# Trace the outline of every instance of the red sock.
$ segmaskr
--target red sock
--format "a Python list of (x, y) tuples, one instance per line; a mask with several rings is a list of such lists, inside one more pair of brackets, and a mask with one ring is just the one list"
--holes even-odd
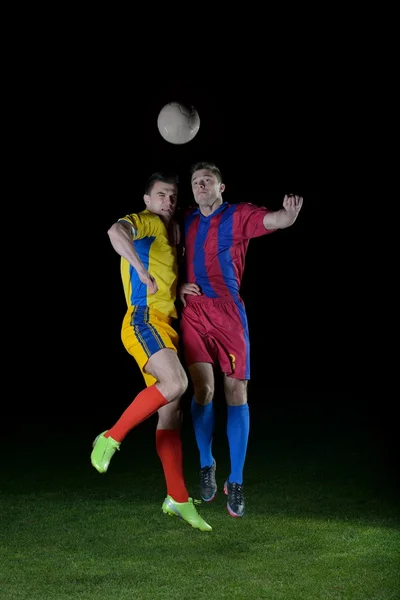
[(120, 443), (133, 428), (156, 412), (160, 408), (169, 403), (154, 384), (140, 392), (131, 403), (111, 429), (108, 430), (104, 437), (110, 437)]
[(171, 496), (176, 502), (187, 502), (189, 497), (187, 489), (184, 481), (183, 472), (183, 467), (182, 446), (180, 434), (180, 429), (166, 430), (156, 429), (156, 447), (157, 453), (161, 461), (164, 472), (167, 488), (167, 494)]

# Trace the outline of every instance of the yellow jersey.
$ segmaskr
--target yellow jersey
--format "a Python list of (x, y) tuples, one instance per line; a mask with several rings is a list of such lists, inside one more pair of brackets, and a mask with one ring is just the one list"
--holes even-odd
[(146, 209), (136, 214), (129, 214), (117, 221), (127, 223), (132, 227), (133, 245), (144, 266), (154, 278), (159, 290), (154, 294), (149, 294), (147, 286), (140, 281), (136, 271), (127, 260), (121, 257), (121, 277), (126, 301), (128, 306), (146, 306), (156, 309), (168, 317), (178, 318), (175, 304), (178, 273), (177, 253), (175, 248), (170, 244), (167, 230), (163, 222), (159, 217)]

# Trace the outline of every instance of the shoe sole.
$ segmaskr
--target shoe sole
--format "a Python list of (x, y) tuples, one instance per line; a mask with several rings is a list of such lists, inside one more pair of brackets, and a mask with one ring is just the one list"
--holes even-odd
[(227, 506), (227, 508), (228, 512), (231, 516), (235, 518), (239, 518), (243, 517), (244, 513), (243, 513), (240, 515), (233, 512), (230, 507), (228, 503)]
[(208, 498), (204, 498), (202, 495), (201, 497), (204, 502), (211, 502), (215, 499), (217, 492), (217, 490), (216, 490), (212, 497)]
[(94, 462), (93, 458), (91, 456), (91, 464), (100, 474), (104, 474), (107, 472), (109, 464), (105, 469), (102, 466)]

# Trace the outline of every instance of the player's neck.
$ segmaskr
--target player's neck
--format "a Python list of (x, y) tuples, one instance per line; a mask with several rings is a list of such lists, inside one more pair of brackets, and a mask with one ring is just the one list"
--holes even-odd
[(158, 215), (161, 220), (164, 224), (167, 229), (168, 229), (172, 217), (167, 217), (159, 215)]
[(209, 206), (201, 206), (199, 207), (200, 211), (203, 216), (209, 216), (215, 212), (221, 205), (223, 202), (222, 198), (220, 197), (221, 198), (217, 198), (213, 204)]

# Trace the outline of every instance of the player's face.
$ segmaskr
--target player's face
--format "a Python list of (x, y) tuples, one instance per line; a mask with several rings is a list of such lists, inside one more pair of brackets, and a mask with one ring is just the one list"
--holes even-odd
[(191, 182), (193, 194), (196, 202), (199, 206), (212, 206), (216, 201), (218, 199), (222, 200), (221, 194), (225, 188), (224, 184), (220, 183), (215, 175), (210, 171), (206, 169), (195, 171)]
[(178, 189), (176, 184), (171, 184), (159, 181), (154, 184), (149, 195), (145, 194), (144, 199), (147, 209), (151, 212), (160, 216), (164, 220), (169, 221), (175, 213), (177, 202)]

